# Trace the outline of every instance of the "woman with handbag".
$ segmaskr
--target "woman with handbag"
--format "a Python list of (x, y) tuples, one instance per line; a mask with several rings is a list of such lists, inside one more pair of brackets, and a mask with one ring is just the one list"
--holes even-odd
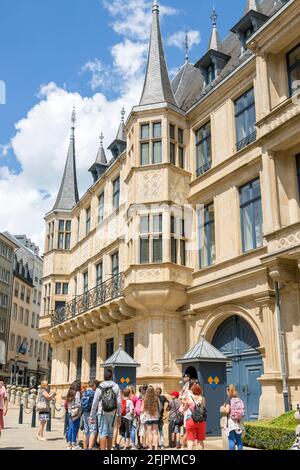
[(67, 450), (80, 450), (81, 448), (77, 442), (77, 438), (79, 430), (81, 415), (81, 386), (80, 382), (73, 382), (68, 392), (66, 400), (67, 401), (69, 422), (68, 423), (68, 431), (67, 436), (68, 446)]
[(39, 414), (39, 428), (37, 436), (37, 439), (41, 441), (46, 441), (44, 436), (45, 426), (47, 422), (50, 418), (50, 401), (54, 398), (56, 394), (55, 392), (50, 394), (49, 391), (48, 381), (41, 381), (39, 393), (37, 400), (37, 410)]

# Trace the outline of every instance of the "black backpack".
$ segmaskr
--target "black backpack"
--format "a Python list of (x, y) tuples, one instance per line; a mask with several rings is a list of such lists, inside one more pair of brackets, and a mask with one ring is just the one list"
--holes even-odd
[(107, 388), (101, 387), (102, 393), (101, 399), (102, 401), (102, 410), (105, 412), (111, 412), (117, 410), (117, 399), (116, 395), (113, 390), (113, 386)]
[(174, 420), (174, 424), (179, 427), (182, 427), (184, 423), (184, 417), (182, 413), (178, 412), (176, 412), (176, 415)]
[(202, 400), (201, 403), (196, 403), (195, 401), (195, 407), (193, 411), (192, 412), (192, 418), (195, 423), (199, 423), (206, 422), (207, 420), (207, 411), (204, 405)]

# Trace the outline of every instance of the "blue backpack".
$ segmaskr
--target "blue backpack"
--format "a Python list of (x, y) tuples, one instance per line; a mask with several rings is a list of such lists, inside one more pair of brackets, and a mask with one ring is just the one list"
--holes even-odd
[(94, 397), (95, 393), (93, 390), (88, 390), (84, 392), (84, 395), (81, 400), (81, 406), (83, 411), (86, 412), (90, 412), (91, 410)]

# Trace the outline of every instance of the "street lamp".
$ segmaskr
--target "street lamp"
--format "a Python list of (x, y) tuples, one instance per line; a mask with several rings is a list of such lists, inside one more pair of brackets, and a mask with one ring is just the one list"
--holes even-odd
[(17, 385), (17, 362), (19, 358), (19, 355), (15, 355), (14, 364), (14, 379), (13, 384), (16, 385)]
[(37, 388), (39, 384), (39, 372), (40, 364), (41, 360), (39, 356), (37, 359)]

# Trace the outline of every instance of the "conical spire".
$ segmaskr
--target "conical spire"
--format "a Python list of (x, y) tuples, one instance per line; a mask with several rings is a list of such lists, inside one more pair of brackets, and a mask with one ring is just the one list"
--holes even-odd
[(212, 32), (209, 44), (208, 50), (212, 50), (219, 51), (221, 52), (222, 48), (222, 44), (219, 35), (217, 28), (217, 18), (218, 16), (216, 12), (215, 8), (213, 8), (211, 19), (212, 19)]
[(97, 155), (96, 159), (96, 163), (103, 164), (107, 164), (107, 161), (105, 151), (103, 147), (103, 143), (104, 137), (103, 132), (101, 132), (100, 139), (100, 146)]
[(254, 11), (258, 11), (258, 8), (256, 0), (247, 0), (246, 8), (245, 13), (247, 13), (252, 10)]
[(161, 34), (159, 16), (159, 8), (158, 1), (154, 0), (152, 11), (152, 25), (147, 69), (142, 96), (140, 102), (140, 106), (166, 102), (177, 106), (170, 83), (164, 52)]
[(75, 106), (72, 111), (71, 122), (72, 123), (71, 130), (71, 134), (69, 147), (63, 177), (58, 195), (56, 201), (54, 205), (53, 210), (70, 210), (76, 205), (79, 200), (76, 171), (75, 143), (75, 129), (76, 117)]

